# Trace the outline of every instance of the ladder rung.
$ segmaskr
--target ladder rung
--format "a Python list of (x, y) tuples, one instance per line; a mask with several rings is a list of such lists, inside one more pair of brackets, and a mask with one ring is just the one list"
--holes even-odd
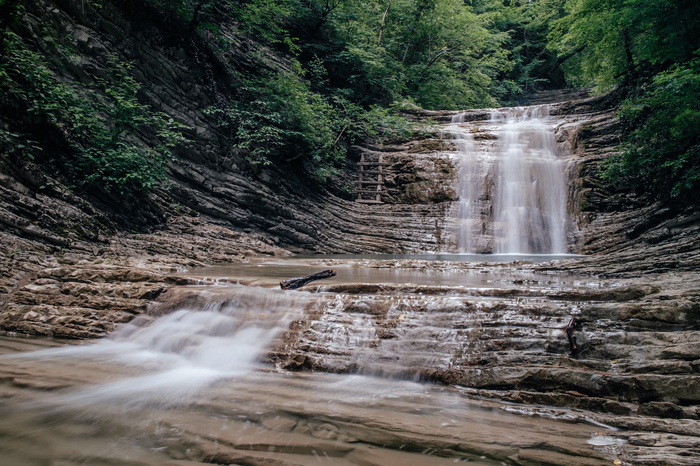
[(371, 174), (369, 175), (376, 174), (384, 174), (382, 175), (388, 174), (392, 174), (395, 172), (388, 170), (381, 171), (375, 170), (361, 170), (357, 172), (363, 174)]

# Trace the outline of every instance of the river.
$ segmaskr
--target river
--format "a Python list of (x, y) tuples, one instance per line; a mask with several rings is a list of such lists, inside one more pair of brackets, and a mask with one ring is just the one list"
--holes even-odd
[[(228, 276), (214, 285), (182, 287), (182, 291), (199, 296), (195, 304), (180, 307), (164, 316), (140, 316), (100, 341), (74, 342), (5, 336), (0, 341), (0, 465), (191, 465), (204, 463), (254, 465), (445, 465), (463, 462), (483, 465), (536, 464), (605, 464), (622, 442), (609, 434), (615, 432), (582, 411), (515, 404), (481, 398), (464, 386), (432, 383), (410, 371), (415, 364), (430, 364), (428, 360), (396, 359), (400, 371), (382, 372), (382, 358), (367, 357), (370, 337), (360, 331), (344, 340), (339, 351), (354, 352), (355, 370), (342, 374), (285, 370), (268, 356), (285, 344), (285, 334), (311, 309), (337, 307), (338, 293), (289, 291), (235, 284), (237, 274), (268, 285), (289, 272), (301, 272), (315, 263), (280, 261), (207, 269), (208, 275)], [(482, 273), (473, 270), (425, 273), (425, 284), (452, 282), (476, 289), (512, 285), (516, 272)], [(400, 285), (420, 275), (419, 271), (358, 267), (362, 260), (347, 262), (335, 279), (340, 286), (366, 277)], [(531, 287), (569, 289), (588, 286), (572, 277), (541, 276), (526, 272)], [(386, 342), (388, 351), (410, 353), (411, 349)], [(366, 315), (349, 312), (345, 317), (360, 323)], [(415, 295), (426, 306), (431, 299), (455, 299)]]

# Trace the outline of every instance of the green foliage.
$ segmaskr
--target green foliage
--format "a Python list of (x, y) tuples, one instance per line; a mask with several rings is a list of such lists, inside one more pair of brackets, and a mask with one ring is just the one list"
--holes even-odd
[(246, 87), (239, 89), (242, 99), (226, 108), (208, 108), (205, 113), (216, 115), (231, 151), (252, 165), (269, 165), (281, 160), (292, 161), (302, 157), (310, 162), (311, 171), (322, 182), (335, 173), (335, 166), (346, 154), (345, 142), (354, 142), (359, 139), (397, 137), (409, 135), (413, 131), (408, 121), (390, 109), (374, 106), (369, 111), (338, 96), (327, 98), (311, 90), (308, 83), (293, 73), (285, 73), (262, 80), (249, 82)]
[(296, 159), (303, 155), (311, 161), (316, 176), (323, 181), (333, 170), (333, 166), (344, 154), (344, 149), (338, 143), (340, 129), (337, 109), (328, 104), (320, 95), (311, 91), (306, 82), (293, 73), (271, 76), (265, 80), (252, 80), (244, 87), (238, 89), (242, 99), (227, 108), (210, 108), (207, 112), (219, 116), (220, 127), (225, 130), (231, 150), (251, 164), (269, 165), (281, 157), (285, 159)]
[(685, 65), (676, 66), (656, 76), (642, 97), (627, 100), (624, 104), (620, 115), (627, 127), (633, 128), (622, 147), (622, 154), (608, 160), (605, 166), (604, 177), (612, 181), (629, 180), (641, 184), (657, 199), (673, 201), (679, 203), (691, 203), (699, 201), (700, 177), (700, 59), (695, 59)]
[(543, 89), (560, 88), (566, 85), (563, 73), (560, 69), (556, 54), (549, 50), (548, 34), (550, 25), (565, 14), (562, 7), (564, 0), (536, 0), (525, 2), (503, 2), (499, 0), (484, 0), (480, 8), (492, 17), (492, 27), (509, 34), (504, 46), (509, 53), (510, 67), (504, 68), (491, 87), (491, 93), (502, 102), (510, 104), (517, 103), (520, 95)]
[(351, 143), (365, 140), (381, 142), (385, 140), (398, 139), (404, 139), (424, 130), (424, 127), (418, 127), (396, 113), (401, 106), (385, 107), (374, 105), (367, 112), (360, 106), (347, 102), (343, 106), (345, 111), (343, 120), (347, 128), (347, 140)]
[(350, 72), (347, 81), (356, 100), (367, 89), (372, 89), (376, 99), (385, 104), (409, 96), (425, 108), (456, 109), (460, 108), (498, 105), (488, 91), (489, 86), (500, 68), (506, 66), (507, 56), (499, 47), (507, 38), (504, 34), (487, 30), (482, 21), (462, 0), (395, 0), (391, 1), (364, 0), (342, 3), (330, 17), (330, 21), (344, 49), (326, 57), (328, 69), (341, 68)]
[(16, 156), (30, 160), (34, 160), (34, 154), (44, 150), (37, 141), (23, 137), (24, 135), (17, 134), (4, 129), (0, 129), (0, 153)]
[(694, 50), (700, 48), (700, 2), (693, 0), (573, 0), (565, 3), (567, 15), (554, 22), (550, 36), (552, 46), (561, 56), (580, 50), (578, 56), (568, 64), (570, 76), (579, 76), (571, 81), (576, 85), (595, 84), (601, 90), (608, 90), (626, 76), (642, 67), (659, 66), (666, 67), (671, 63), (680, 63), (690, 59)]
[(284, 42), (287, 37), (283, 22), (292, 12), (292, 8), (296, 2), (289, 0), (251, 0), (247, 1), (227, 0), (147, 0), (151, 7), (167, 15), (173, 20), (191, 29), (205, 29), (215, 33), (219, 32), (221, 23), (236, 22), (239, 26), (239, 32), (255, 38), (257, 42), (272, 43)]
[[(61, 165), (61, 170), (73, 186), (82, 188), (97, 187), (123, 198), (130, 198), (142, 195), (166, 178), (165, 166), (170, 156), (169, 148), (181, 140), (181, 126), (165, 115), (155, 113), (139, 102), (136, 96), (140, 86), (130, 74), (131, 65), (121, 63), (113, 57), (110, 64), (110, 79), (98, 79), (90, 86), (79, 88), (62, 83), (54, 72), (49, 68), (45, 57), (33, 51), (16, 35), (8, 32), (5, 41), (4, 59), (0, 66), (0, 106), (25, 116), (25, 127), (31, 131), (48, 124), (62, 133), (70, 147), (71, 154)], [(40, 148), (39, 143), (31, 139), (20, 145), (16, 134), (3, 130), (0, 134), (0, 149), (4, 155), (18, 155), (33, 159)], [(133, 140), (133, 133), (140, 128), (151, 128), (157, 133), (159, 144), (145, 145)]]
[(693, 53), (700, 48), (700, 2), (692, 0), (572, 0), (564, 4), (565, 16), (553, 22), (550, 33), (550, 47), (558, 52), (561, 60), (568, 59), (565, 64), (569, 82), (574, 85), (595, 85), (599, 93), (621, 85), (624, 93), (632, 96), (622, 103), (620, 115), (625, 129), (619, 155), (607, 161), (603, 168), (603, 177), (615, 184), (632, 183), (640, 186), (655, 199), (678, 204), (697, 203), (700, 198), (696, 193), (700, 176), (699, 134), (700, 116), (700, 65)]

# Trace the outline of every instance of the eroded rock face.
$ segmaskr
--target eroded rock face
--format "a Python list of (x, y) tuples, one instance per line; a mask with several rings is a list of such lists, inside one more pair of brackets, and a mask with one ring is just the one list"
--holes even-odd
[[(318, 303), (302, 320), (295, 322), (283, 339), (285, 345), (272, 352), (272, 359), (282, 367), (292, 369), (303, 367), (333, 372), (358, 372), (420, 377), (479, 389), (575, 392), (582, 396), (600, 398), (614, 397), (615, 402), (649, 403), (659, 402), (696, 405), (700, 403), (700, 388), (697, 376), (700, 353), (696, 346), (700, 332), (692, 330), (694, 317), (683, 290), (699, 279), (696, 275), (687, 275), (665, 283), (665, 290), (652, 286), (614, 286), (606, 291), (590, 290), (567, 291), (510, 288), (480, 289), (407, 285), (316, 285), (316, 289), (332, 294), (333, 298), (320, 295)], [(572, 349), (564, 331), (573, 316), (580, 322), (575, 333), (578, 348)], [(604, 400), (599, 402), (600, 410), (627, 409)], [(694, 410), (689, 410), (687, 416), (695, 419)]]
[[(630, 464), (691, 464), (699, 458), (694, 450), (700, 430), (700, 339), (694, 308), (698, 295), (687, 291), (700, 285), (698, 273), (680, 273), (671, 277), (659, 275), (647, 279), (597, 280), (578, 288), (541, 287), (547, 280), (512, 279), (492, 288), (398, 284), (313, 285), (305, 288), (319, 293), (318, 301), (288, 327), (268, 356), (282, 370), (367, 374), (388, 377), (436, 381), (458, 387), (468, 396), (512, 403), (508, 409), (525, 414), (577, 419), (578, 415), (626, 430), (618, 436), (632, 445), (623, 449)], [(420, 264), (414, 261), (402, 265), (428, 270), (488, 269), (488, 265)], [(574, 333), (577, 347), (573, 349), (564, 331), (574, 317), (577, 323)], [(509, 270), (532, 270), (532, 265), (522, 264)], [(527, 405), (541, 405), (562, 408), (535, 408)]]
[[(0, 198), (7, 202), (0, 209), (0, 227), (14, 235), (20, 235), (65, 248), (76, 242), (102, 242), (118, 231), (168, 230), (170, 220), (180, 217), (198, 217), (205, 223), (240, 233), (251, 233), (285, 249), (299, 251), (348, 252), (413, 252), (440, 249), (441, 238), (435, 231), (443, 228), (446, 203), (453, 199), (450, 191), (431, 175), (434, 166), (444, 166), (447, 186), (452, 182), (449, 165), (431, 158), (439, 141), (427, 142), (407, 141), (406, 151), (392, 157), (397, 165), (417, 164), (420, 169), (406, 169), (409, 178), (420, 170), (422, 174), (413, 180), (392, 179), (393, 187), (420, 183), (401, 196), (416, 206), (372, 206), (360, 205), (329, 193), (308, 184), (316, 182), (302, 176), (300, 166), (274, 165), (261, 170), (247, 169), (218, 142), (216, 119), (203, 111), (216, 100), (226, 97), (230, 85), (222, 76), (221, 63), (194, 40), (174, 40), (168, 31), (159, 30), (152, 21), (143, 21), (146, 11), (132, 4), (105, 3), (101, 9), (87, 8), (75, 1), (34, 0), (27, 3), (24, 19), (30, 25), (52, 24), (56, 37), (38, 35), (31, 38), (41, 45), (52, 39), (76, 51), (75, 61), (64, 72), (66, 80), (88, 82), (95, 76), (108, 75), (111, 59), (134, 63), (134, 74), (143, 87), (139, 95), (141, 100), (192, 129), (186, 133), (193, 141), (174, 150), (178, 161), (169, 167), (171, 184), (137, 204), (126, 206), (105, 196), (99, 199), (87, 195), (75, 196), (56, 179), (48, 177), (44, 166), (17, 161), (4, 163), (0, 171)], [(340, 179), (356, 180), (356, 166), (348, 160), (348, 166), (341, 170)], [(241, 62), (246, 63), (246, 51), (240, 50)], [(383, 148), (395, 152), (403, 146)], [(147, 135), (142, 135), (145, 144), (151, 143)], [(426, 196), (423, 191), (428, 188), (432, 191)]]
[[(622, 434), (636, 449), (638, 461), (683, 464), (697, 446), (700, 297), (696, 273), (700, 258), (700, 216), (694, 211), (677, 212), (653, 204), (629, 191), (615, 191), (600, 180), (597, 165), (614, 151), (619, 138), (615, 112), (605, 108), (597, 97), (552, 104), (549, 112), (561, 120), (556, 129), (557, 143), (567, 158), (568, 204), (573, 224), (568, 240), (571, 251), (591, 254), (588, 258), (535, 265), (521, 264), (512, 267), (537, 272), (583, 275), (610, 285), (599, 289), (524, 289), (521, 283), (493, 289), (383, 284), (351, 284), (323, 288), (317, 303), (288, 328), (268, 357), (282, 369), (372, 373), (427, 379), (467, 387), (470, 396), (595, 411), (604, 423), (633, 431)], [(333, 193), (321, 193), (277, 168), (248, 173), (216, 151), (214, 122), (201, 111), (212, 102), (209, 84), (189, 50), (165, 40), (162, 31), (142, 24), (111, 2), (86, 16), (75, 2), (26, 1), (28, 21), (37, 26), (49, 20), (63, 31), (82, 56), (65, 78), (84, 79), (104, 69), (107, 50), (134, 62), (144, 86), (142, 99), (193, 128), (196, 145), (178, 150), (179, 163), (170, 167), (172, 186), (156, 192), (133, 209), (73, 193), (32, 164), (0, 166), (0, 325), (1, 331), (75, 338), (98, 338), (138, 315), (166, 313), (191, 298), (174, 292), (181, 283), (198, 283), (182, 277), (184, 269), (219, 262), (245, 261), (250, 255), (285, 256), (294, 252), (407, 253), (450, 250), (449, 211), (455, 196), (456, 161), (448, 155), (450, 143), (435, 138), (379, 147), (364, 146), (356, 150), (382, 154), (392, 164), (387, 205), (362, 206)], [(583, 321), (575, 333), (580, 349), (573, 353), (563, 329), (573, 316)], [(414, 110), (410, 117), (448, 123), (455, 113)], [(494, 134), (477, 123), (473, 139), (485, 146), (495, 144)], [(464, 121), (483, 122), (490, 117), (489, 111), (466, 111)], [(455, 265), (397, 263), (386, 267), (463, 267)], [(352, 182), (357, 168), (350, 160), (342, 175)], [(493, 251), (493, 244), (482, 243), (479, 252)], [(521, 456), (539, 462), (535, 450)], [(484, 198), (483, 209), (491, 209), (491, 201)], [(537, 103), (550, 103), (545, 95)]]

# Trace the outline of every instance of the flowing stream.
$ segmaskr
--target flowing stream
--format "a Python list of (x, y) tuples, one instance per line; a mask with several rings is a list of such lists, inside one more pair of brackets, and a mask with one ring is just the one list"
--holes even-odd
[[(129, 465), (190, 466), (201, 463), (281, 466), (304, 465), (437, 466), (465, 462), (484, 465), (538, 464), (571, 455), (572, 461), (584, 451), (593, 451), (589, 440), (605, 427), (565, 410), (525, 408), (493, 401), (474, 399), (468, 389), (409, 380), (383, 367), (401, 367), (404, 374), (416, 364), (432, 364), (424, 358), (417, 363), (411, 352), (424, 353), (413, 344), (423, 339), (430, 345), (431, 309), (423, 312), (425, 322), (415, 322), (415, 339), (404, 346), (390, 342), (378, 358), (370, 356), (363, 328), (364, 314), (337, 307), (342, 297), (336, 293), (284, 292), (280, 290), (234, 284), (236, 274), (214, 286), (182, 287), (181, 292), (197, 299), (161, 316), (140, 316), (100, 341), (75, 344), (50, 340), (0, 336), (0, 466)], [(271, 364), (268, 354), (286, 352), (285, 332), (308, 313), (336, 310), (346, 317), (344, 339), (328, 350), (347, 354), (359, 367), (354, 373), (289, 372)], [(266, 281), (280, 272), (273, 264), (252, 264), (240, 274)], [(513, 276), (494, 274), (470, 285), (476, 290), (514, 280)], [(584, 286), (571, 277), (548, 282), (548, 288)], [(430, 306), (434, 299), (417, 293), (405, 299), (408, 304)], [(324, 335), (331, 340), (339, 335), (330, 319)], [(444, 308), (447, 301), (434, 302), (436, 308)], [(346, 280), (357, 280), (342, 273)], [(586, 464), (597, 464), (591, 457)]]
[(464, 123), (464, 114), (454, 115), (452, 123), (443, 130), (443, 137), (451, 139), (459, 158), (459, 195), (454, 214), (457, 251), (464, 253), (528, 254), (563, 254), (567, 252), (567, 203), (563, 162), (559, 155), (554, 133), (554, 123), (548, 112), (548, 105), (494, 110), (489, 121)]

